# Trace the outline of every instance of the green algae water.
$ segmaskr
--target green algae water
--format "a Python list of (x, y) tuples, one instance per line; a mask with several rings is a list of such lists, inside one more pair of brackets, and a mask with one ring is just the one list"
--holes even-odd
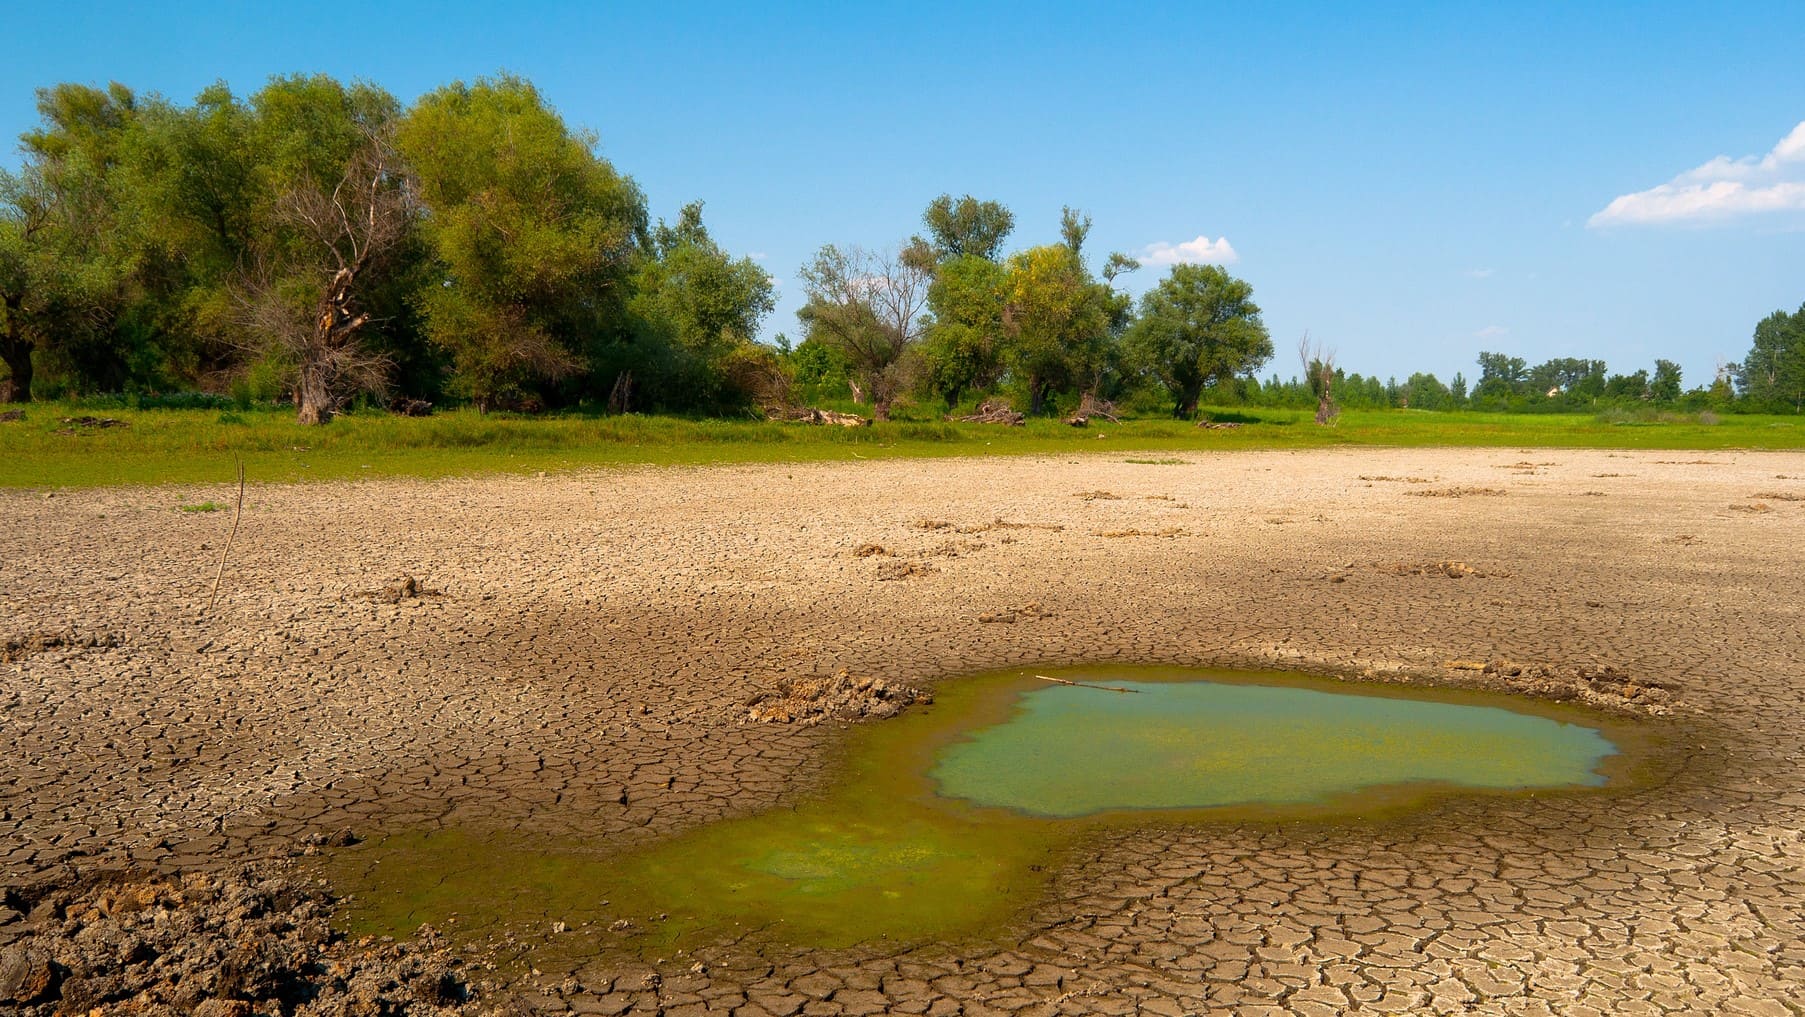
[(1129, 693), (1050, 684), (1018, 671), (942, 682), (933, 706), (848, 731), (830, 785), (787, 806), (707, 825), (647, 847), (620, 853), (598, 843), (557, 843), (505, 832), (453, 829), (379, 837), (336, 854), (329, 867), (335, 886), (354, 895), (347, 910), (353, 932), (407, 934), (425, 922), (474, 935), (540, 929), (558, 921), (573, 930), (546, 948), (566, 953), (658, 953), (715, 942), (767, 941), (787, 946), (842, 947), (870, 941), (947, 942), (991, 934), (1038, 903), (1047, 881), (1090, 832), (1174, 823), (1365, 822), (1450, 794), (1528, 794), (1597, 789), (1621, 763), (1598, 718), (1563, 708), (1471, 694), (1370, 687), (1276, 675), (1115, 667), (1055, 670), (1057, 677), (1133, 689)]
[(1616, 748), (1595, 729), (1493, 707), (1366, 696), (1301, 688), (1203, 682), (1134, 682), (1103, 688), (1051, 686), (1023, 693), (1017, 714), (946, 749), (931, 772), (942, 794), (1045, 816), (1074, 817), (1120, 809), (1176, 809), (1315, 802), (1377, 786), (1429, 782), (1465, 788), (1504, 789), (1603, 784), (1597, 765)]

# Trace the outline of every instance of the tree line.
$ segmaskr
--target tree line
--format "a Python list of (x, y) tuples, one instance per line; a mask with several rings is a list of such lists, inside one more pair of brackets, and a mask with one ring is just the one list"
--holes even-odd
[(1007, 252), (1015, 216), (999, 202), (941, 194), (924, 209), (921, 232), (881, 249), (828, 244), (801, 269), (800, 343), (755, 341), (774, 304), (773, 278), (752, 259), (730, 255), (708, 234), (699, 200), (654, 223), (638, 185), (597, 154), (594, 135), (571, 128), (528, 81), (507, 75), (436, 88), (406, 108), (381, 87), (318, 76), (280, 76), (247, 97), (215, 84), (186, 105), (124, 88), (63, 84), (38, 92), (39, 126), (22, 136), (22, 169), (0, 177), (0, 401), (95, 393), (212, 392), (247, 401), (291, 400), (302, 422), (323, 423), (354, 401), (462, 402), (484, 410), (579, 406), (718, 415), (848, 397), (882, 420), (905, 400), (946, 410), (1002, 399), (1032, 415), (1057, 412), (1087, 398), (1190, 418), (1201, 404), (1570, 410), (1624, 402), (1805, 412), (1805, 308), (1761, 321), (1750, 354), (1702, 387), (1683, 391), (1679, 366), (1659, 359), (1650, 371), (1610, 375), (1602, 361), (1564, 358), (1533, 366), (1504, 353), (1481, 353), (1476, 381), (1418, 373), (1401, 382), (1345, 373), (1323, 349), (1299, 345), (1303, 380), (1256, 376), (1275, 352), (1249, 284), (1215, 265), (1175, 264), (1136, 301), (1117, 282), (1142, 266), (1121, 252), (1097, 258), (1086, 246), (1092, 220), (1072, 207), (1062, 211), (1058, 242)]
[(771, 277), (750, 260), (730, 256), (708, 235), (699, 202), (683, 207), (675, 222), (651, 222), (639, 186), (595, 153), (595, 138), (570, 128), (529, 82), (507, 76), (439, 87), (405, 109), (384, 89), (291, 75), (243, 98), (216, 84), (185, 106), (116, 85), (103, 89), (69, 83), (39, 91), (40, 127), (22, 136), (23, 168), (0, 179), (0, 351), (7, 399), (27, 401), (41, 385), (60, 393), (197, 390), (291, 399), (302, 422), (324, 422), (355, 398), (395, 394), (466, 401), (482, 408), (532, 409), (612, 396), (617, 405), (687, 411), (723, 409), (739, 398), (739, 363), (775, 355), (752, 341), (773, 304)]

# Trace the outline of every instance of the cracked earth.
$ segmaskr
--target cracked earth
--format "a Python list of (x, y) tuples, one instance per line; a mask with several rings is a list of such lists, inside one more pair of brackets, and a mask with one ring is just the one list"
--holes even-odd
[[(252, 487), (214, 611), (204, 611), (231, 513), (182, 513), (176, 505), (232, 499), (224, 486), (0, 493), (0, 885), (76, 867), (213, 871), (349, 828), (366, 838), (421, 828), (499, 829), (627, 847), (809, 795), (846, 727), (743, 723), (748, 699), (794, 677), (849, 672), (929, 690), (945, 675), (1021, 665), (1103, 660), (1271, 668), (1558, 695), (1644, 716), (1681, 748), (1648, 786), (1615, 794), (1449, 800), (1383, 823), (1166, 825), (1087, 841), (1021, 925), (982, 942), (821, 952), (726, 943), (659, 962), (581, 955), (549, 968), (524, 938), (511, 962), (522, 1004), (539, 1013), (856, 1014), (1805, 1013), (1805, 480), (1805, 454), (1467, 450), (1191, 453), (1149, 464), (1105, 456), (625, 470), (538, 477)], [(553, 927), (550, 915), (512, 915), (524, 927)]]

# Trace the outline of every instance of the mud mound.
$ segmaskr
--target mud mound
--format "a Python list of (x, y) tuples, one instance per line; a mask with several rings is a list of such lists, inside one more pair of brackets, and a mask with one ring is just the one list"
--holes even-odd
[(5, 889), (0, 908), (0, 1012), (29, 1017), (89, 1013), (236, 1017), (267, 1014), (288, 1017), (359, 1017), (466, 1014), (476, 1012), (473, 993), (461, 975), (460, 960), (438, 943), (430, 927), (412, 942), (351, 941), (330, 929), (327, 918), (332, 902), (323, 890), (273, 863), (219, 875), (192, 873), (180, 877), (103, 873)]
[(932, 702), (932, 696), (908, 686), (890, 683), (881, 679), (852, 675), (845, 669), (830, 677), (818, 676), (782, 681), (774, 691), (759, 693), (747, 702), (746, 721), (756, 723), (780, 723), (813, 726), (831, 719), (853, 721), (894, 716), (915, 702)]

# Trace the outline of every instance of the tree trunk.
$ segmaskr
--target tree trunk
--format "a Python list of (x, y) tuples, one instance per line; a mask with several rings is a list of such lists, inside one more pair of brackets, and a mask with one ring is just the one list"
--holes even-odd
[(324, 424), (331, 420), (334, 412), (328, 385), (323, 371), (318, 364), (302, 364), (295, 390), (298, 423), (310, 426)]
[(1030, 405), (1028, 411), (1029, 416), (1038, 417), (1042, 411), (1045, 387), (1037, 376), (1030, 375), (1028, 381)]
[(24, 403), (32, 401), (33, 366), (31, 356), (35, 343), (13, 337), (0, 339), (0, 357), (12, 373), (10, 385), (0, 385), (0, 401)]
[(873, 415), (875, 420), (880, 421), (888, 421), (890, 418), (890, 401), (887, 399), (881, 399), (873, 396)]
[(1196, 416), (1200, 396), (1200, 392), (1196, 390), (1187, 390), (1181, 393), (1175, 403), (1174, 415), (1176, 419), (1190, 420)]

